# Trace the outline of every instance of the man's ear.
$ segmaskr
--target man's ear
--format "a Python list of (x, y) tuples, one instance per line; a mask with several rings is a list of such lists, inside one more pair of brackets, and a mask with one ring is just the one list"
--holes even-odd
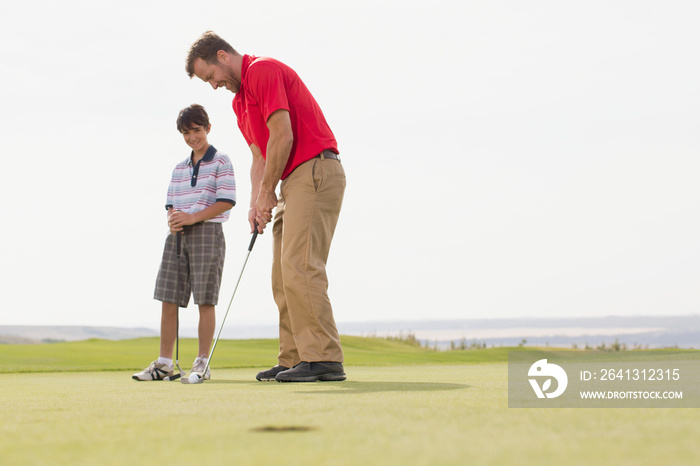
[(221, 63), (226, 63), (229, 61), (229, 57), (227, 53), (226, 52), (222, 50), (218, 50), (217, 53), (217, 58), (220, 64)]

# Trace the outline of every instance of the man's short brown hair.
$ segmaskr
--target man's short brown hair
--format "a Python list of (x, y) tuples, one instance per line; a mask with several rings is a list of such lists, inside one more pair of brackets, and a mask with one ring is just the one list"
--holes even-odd
[(204, 107), (198, 104), (193, 104), (181, 110), (177, 119), (177, 128), (180, 133), (183, 133), (183, 131), (192, 129), (195, 126), (201, 126), (207, 129), (210, 124), (208, 115)]
[(212, 31), (206, 31), (202, 36), (195, 41), (190, 48), (186, 62), (186, 72), (191, 79), (194, 75), (194, 63), (197, 58), (203, 59), (206, 63), (211, 64), (217, 63), (217, 52), (220, 50), (233, 54), (237, 54), (234, 48), (223, 39)]

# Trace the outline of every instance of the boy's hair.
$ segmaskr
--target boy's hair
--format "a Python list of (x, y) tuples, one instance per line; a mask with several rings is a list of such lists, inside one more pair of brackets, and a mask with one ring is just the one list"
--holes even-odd
[(220, 50), (233, 54), (237, 54), (234, 48), (223, 39), (212, 31), (206, 31), (202, 36), (195, 41), (190, 48), (186, 62), (186, 72), (191, 79), (194, 75), (194, 63), (197, 58), (203, 59), (206, 63), (211, 64), (217, 63), (217, 52)]
[(210, 124), (208, 115), (204, 107), (198, 104), (193, 104), (181, 110), (177, 119), (177, 130), (181, 133), (185, 130), (191, 129), (194, 126), (201, 126), (205, 128), (208, 128)]

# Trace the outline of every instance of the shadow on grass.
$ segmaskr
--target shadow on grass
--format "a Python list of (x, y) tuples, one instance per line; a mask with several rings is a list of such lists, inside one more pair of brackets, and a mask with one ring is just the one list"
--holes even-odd
[[(206, 384), (232, 384), (255, 385), (259, 386), (263, 389), (270, 387), (277, 387), (282, 390), (289, 388), (312, 388), (299, 393), (314, 393), (334, 394), (392, 392), (440, 391), (464, 389), (468, 389), (472, 387), (466, 384), (431, 382), (398, 382), (364, 381), (322, 382), (298, 383), (289, 383), (267, 382), (232, 380), (223, 380), (222, 379), (205, 381)], [(324, 390), (315, 390), (323, 386)]]
[(369, 382), (353, 381), (345, 381), (343, 382), (318, 382), (329, 388), (325, 390), (314, 390), (313, 393), (343, 394), (344, 393), (365, 393), (388, 392), (405, 392), (428, 391), (441, 391), (463, 389), (467, 389), (472, 388), (466, 384), (431, 382), (391, 382), (373, 381)]

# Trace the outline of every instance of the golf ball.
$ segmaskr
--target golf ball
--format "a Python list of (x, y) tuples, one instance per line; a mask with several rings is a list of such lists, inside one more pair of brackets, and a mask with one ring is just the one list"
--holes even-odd
[(196, 374), (191, 374), (188, 378), (190, 383), (197, 384), (199, 380), (199, 376)]

